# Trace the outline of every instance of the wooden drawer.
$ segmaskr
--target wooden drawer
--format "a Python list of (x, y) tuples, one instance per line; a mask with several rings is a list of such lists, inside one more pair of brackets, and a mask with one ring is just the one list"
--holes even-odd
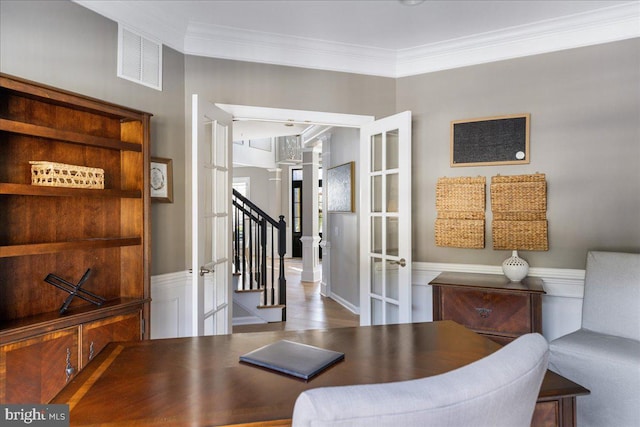
[(473, 330), (490, 334), (516, 336), (532, 332), (531, 321), (531, 305), (529, 295), (525, 294), (518, 294), (495, 291), (491, 292), (466, 288), (444, 287), (441, 290), (441, 303), (440, 307), (442, 320), (453, 320)]
[(109, 342), (128, 341), (138, 341), (142, 339), (141, 330), (141, 310), (134, 313), (110, 317), (108, 318), (82, 325), (82, 349), (81, 368), (84, 368)]
[(551, 401), (538, 401), (535, 407), (531, 425), (535, 427), (551, 427), (560, 425), (560, 402), (555, 400)]
[(26, 403), (43, 403), (48, 402), (71, 380), (78, 370), (78, 327), (74, 327), (37, 336), (22, 341), (0, 346), (0, 402), (9, 404)]

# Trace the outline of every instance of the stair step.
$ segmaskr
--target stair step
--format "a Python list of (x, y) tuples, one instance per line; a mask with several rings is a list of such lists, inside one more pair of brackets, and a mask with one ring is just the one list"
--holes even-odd
[(257, 308), (259, 309), (263, 309), (280, 308), (284, 308), (287, 306), (285, 305), (258, 305)]
[(261, 293), (264, 291), (261, 289), (235, 289), (234, 292), (239, 293), (253, 293), (251, 292), (257, 293)]

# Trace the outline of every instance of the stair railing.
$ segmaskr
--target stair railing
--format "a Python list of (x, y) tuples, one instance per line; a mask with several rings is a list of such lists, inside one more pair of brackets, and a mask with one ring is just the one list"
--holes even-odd
[[(252, 202), (234, 189), (233, 198), (234, 213), (233, 218), (233, 257), (234, 273), (239, 276), (240, 290), (262, 290), (262, 305), (267, 306), (282, 306), (282, 321), (286, 320), (286, 284), (284, 258), (286, 251), (286, 223), (283, 215), (279, 215), (279, 221), (274, 219)], [(276, 258), (277, 260), (277, 283), (276, 280)]]

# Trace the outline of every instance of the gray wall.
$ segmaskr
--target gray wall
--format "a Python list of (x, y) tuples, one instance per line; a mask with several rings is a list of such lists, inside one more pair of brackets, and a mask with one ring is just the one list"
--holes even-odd
[[(268, 213), (268, 208), (270, 205), (270, 195), (272, 188), (271, 174), (267, 169), (255, 167), (233, 167), (233, 177), (248, 177), (250, 180), (249, 190), (250, 192), (249, 196), (252, 201)], [(273, 215), (277, 220), (277, 215)]]
[(155, 90), (116, 77), (117, 57), (117, 24), (69, 1), (4, 1), (0, 1), (0, 72), (7, 73), (132, 108), (152, 113), (151, 144), (151, 155), (172, 158), (174, 171), (174, 204), (153, 204), (151, 210), (152, 232), (152, 274), (157, 274), (183, 270), (185, 232), (184, 185), (184, 55), (166, 47), (163, 51), (163, 92)]
[[(482, 250), (443, 248), (434, 246), (435, 182), (441, 176), (487, 176), (487, 192), (491, 176), (545, 172), (548, 184), (549, 252), (520, 252), (533, 267), (584, 268), (587, 249), (640, 252), (640, 78), (640, 39), (625, 41), (404, 78), (397, 80), (397, 110), (413, 110), (413, 261), (420, 261), (499, 265), (509, 252), (492, 250), (490, 200), (487, 196), (486, 248)], [(452, 120), (526, 112), (531, 113), (531, 164), (517, 166), (449, 167), (449, 125)]]
[[(356, 197), (355, 213), (324, 213), (328, 220), (328, 240), (331, 245), (330, 251), (331, 257), (331, 292), (357, 307), (360, 305), (359, 296), (359, 272), (358, 268), (360, 247), (359, 242), (359, 229), (357, 213), (359, 209), (359, 197)], [(356, 190), (359, 186), (359, 169), (360, 163), (358, 159), (359, 153), (359, 130), (347, 128), (335, 128), (331, 130), (330, 155), (330, 165), (323, 165), (326, 175), (329, 168), (353, 161), (355, 162), (354, 183)]]

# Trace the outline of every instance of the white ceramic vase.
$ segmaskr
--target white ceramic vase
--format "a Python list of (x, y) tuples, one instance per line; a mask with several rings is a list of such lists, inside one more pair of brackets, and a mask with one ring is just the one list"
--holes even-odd
[(502, 267), (505, 276), (513, 282), (519, 282), (527, 276), (529, 269), (529, 264), (523, 259), (518, 256), (517, 250), (512, 250), (512, 256), (508, 258), (503, 262)]

